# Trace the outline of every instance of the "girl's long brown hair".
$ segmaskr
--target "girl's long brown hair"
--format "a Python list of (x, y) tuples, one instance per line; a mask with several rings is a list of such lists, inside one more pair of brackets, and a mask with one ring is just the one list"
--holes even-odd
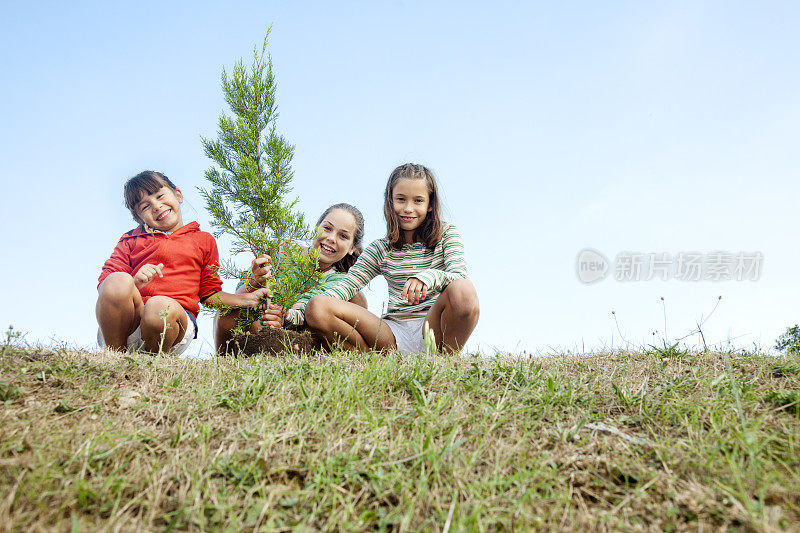
[(420, 226), (415, 231), (414, 242), (421, 242), (428, 248), (433, 249), (440, 240), (443, 230), (443, 224), (441, 218), (441, 207), (436, 180), (431, 170), (422, 165), (410, 163), (406, 163), (397, 167), (391, 174), (387, 183), (385, 191), (384, 214), (387, 224), (387, 238), (391, 247), (398, 250), (402, 248), (403, 242), (401, 236), (398, 218), (393, 208), (393, 188), (400, 179), (425, 179), (429, 196), (429, 210)]
[(319, 218), (315, 227), (319, 227), (327, 215), (335, 209), (340, 209), (352, 215), (356, 223), (356, 227), (353, 239), (353, 254), (346, 254), (343, 258), (332, 265), (333, 269), (339, 272), (348, 272), (350, 267), (355, 263), (357, 259), (363, 251), (364, 219), (362, 213), (355, 207), (346, 203), (340, 203), (331, 206), (325, 210)]

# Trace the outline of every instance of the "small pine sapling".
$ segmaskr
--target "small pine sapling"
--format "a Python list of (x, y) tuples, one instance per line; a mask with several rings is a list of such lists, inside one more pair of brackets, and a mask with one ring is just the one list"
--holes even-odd
[[(294, 149), (276, 130), (277, 111), (275, 82), (271, 57), (267, 52), (269, 29), (260, 52), (254, 47), (252, 64), (248, 70), (242, 60), (237, 60), (230, 78), (223, 67), (222, 88), (232, 115), (220, 114), (218, 140), (202, 139), (205, 153), (216, 164), (204, 172), (211, 189), (200, 188), (218, 238), (224, 232), (233, 238), (232, 255), (248, 251), (253, 257), (266, 253), (272, 257), (272, 273), (267, 284), (273, 293), (272, 302), (288, 310), (307, 291), (321, 285), (321, 276), (317, 270), (317, 251), (303, 245), (314, 237), (302, 214), (293, 211), (298, 200), (286, 201), (293, 175), (291, 167)], [(241, 310), (233, 333), (242, 333), (258, 316), (259, 310), (249, 308)], [(231, 260), (221, 263), (220, 274), (247, 282), (250, 270), (238, 270)], [(219, 308), (220, 313), (230, 309)]]

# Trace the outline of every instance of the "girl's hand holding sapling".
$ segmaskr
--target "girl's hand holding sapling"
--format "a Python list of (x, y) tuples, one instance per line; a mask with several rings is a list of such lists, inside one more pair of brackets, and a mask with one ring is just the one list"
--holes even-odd
[(427, 285), (417, 278), (411, 277), (405, 283), (401, 296), (402, 300), (407, 300), (409, 305), (416, 304), (426, 299), (427, 293)]
[(253, 288), (263, 287), (267, 279), (271, 274), (271, 257), (267, 254), (261, 254), (252, 261), (251, 270), (251, 274), (249, 280), (249, 286)]
[(272, 297), (272, 291), (267, 288), (262, 288), (251, 292), (229, 295), (239, 301), (232, 304), (232, 306), (239, 307), (251, 307), (255, 308), (264, 305), (261, 301), (263, 296)]
[(136, 274), (134, 278), (134, 282), (137, 289), (140, 289), (146, 285), (156, 277), (163, 277), (162, 269), (164, 265), (160, 262), (157, 266), (149, 263), (142, 266)]
[(268, 308), (262, 313), (262, 322), (264, 326), (273, 327), (282, 327), (284, 323), (284, 318), (287, 311), (282, 307), (271, 303)]
[(213, 307), (238, 307), (265, 308), (266, 304), (261, 300), (265, 297), (272, 298), (272, 291), (267, 288), (262, 288), (251, 292), (247, 292), (232, 294), (221, 291), (215, 293), (206, 299), (206, 305)]

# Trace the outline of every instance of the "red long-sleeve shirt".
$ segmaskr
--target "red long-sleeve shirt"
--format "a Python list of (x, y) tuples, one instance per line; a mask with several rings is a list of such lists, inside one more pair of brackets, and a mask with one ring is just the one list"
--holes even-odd
[(125, 272), (134, 276), (143, 265), (163, 263), (162, 273), (164, 277), (157, 277), (140, 289), (143, 300), (147, 301), (151, 296), (160, 295), (171, 297), (196, 317), (199, 311), (199, 301), (222, 289), (222, 283), (217, 271), (219, 264), (219, 257), (215, 240), (211, 234), (200, 231), (198, 222), (191, 222), (169, 235), (161, 232), (145, 232), (139, 227), (123, 235), (117, 244), (111, 256), (104, 264), (98, 282), (98, 286), (112, 272)]

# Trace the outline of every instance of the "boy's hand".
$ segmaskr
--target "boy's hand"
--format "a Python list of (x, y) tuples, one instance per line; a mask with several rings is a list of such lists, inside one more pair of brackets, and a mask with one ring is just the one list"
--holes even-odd
[(254, 259), (251, 266), (250, 287), (263, 287), (267, 279), (271, 274), (271, 257), (267, 254), (261, 254)]
[(417, 278), (411, 277), (405, 283), (401, 296), (402, 300), (407, 300), (409, 305), (413, 304), (417, 304), (425, 299), (427, 295), (427, 285)]
[(272, 296), (272, 291), (267, 288), (261, 288), (252, 292), (244, 293), (236, 295), (239, 301), (238, 306), (245, 307), (258, 307), (262, 305), (261, 298), (265, 295), (271, 298)]
[(268, 308), (262, 313), (262, 322), (264, 326), (275, 328), (276, 327), (282, 327), (284, 323), (284, 318), (287, 311), (283, 308), (274, 304), (270, 304)]
[(159, 263), (158, 265), (146, 264), (141, 267), (134, 277), (134, 282), (137, 289), (140, 289), (146, 285), (156, 277), (163, 277), (162, 268), (164, 267), (163, 263)]

